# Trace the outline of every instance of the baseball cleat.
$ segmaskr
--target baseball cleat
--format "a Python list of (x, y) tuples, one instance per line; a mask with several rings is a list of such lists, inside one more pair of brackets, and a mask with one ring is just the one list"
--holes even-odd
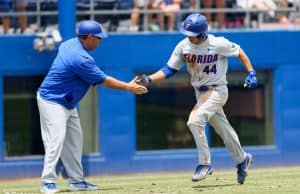
[(99, 186), (97, 185), (92, 184), (85, 181), (81, 181), (81, 182), (70, 183), (69, 186), (69, 190), (74, 191), (92, 190), (98, 190), (99, 188)]
[(55, 183), (42, 183), (41, 190), (40, 188), (41, 193), (48, 194), (53, 194), (57, 192), (58, 190)]
[(253, 158), (251, 154), (246, 154), (245, 160), (241, 163), (237, 165), (237, 182), (241, 184), (243, 184), (245, 180), (248, 173), (247, 172), (251, 164), (252, 164)]
[(192, 177), (192, 181), (197, 182), (195, 181), (200, 181), (206, 178), (207, 175), (211, 175), (213, 172), (213, 168), (209, 165), (201, 165), (201, 164), (197, 166), (195, 170), (194, 175)]

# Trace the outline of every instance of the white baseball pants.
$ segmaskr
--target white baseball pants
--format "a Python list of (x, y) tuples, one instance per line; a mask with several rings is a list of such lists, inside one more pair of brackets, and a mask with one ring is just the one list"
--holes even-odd
[(226, 147), (230, 152), (237, 164), (242, 162), (244, 159), (246, 154), (241, 146), (239, 139), (235, 131), (230, 124), (227, 119), (223, 111), (223, 107), (226, 102), (228, 98), (228, 89), (226, 85), (221, 85), (203, 92), (199, 92), (199, 90), (195, 88), (195, 92), (197, 100), (197, 104), (195, 105), (189, 116), (187, 124), (194, 137), (199, 157), (199, 164), (211, 164), (211, 158), (204, 127), (208, 121), (222, 139)]
[(81, 162), (83, 141), (82, 136), (82, 131), (80, 123), (80, 120), (77, 109), (75, 108), (71, 110), (67, 109), (60, 105), (53, 102), (48, 101), (44, 99), (37, 93), (37, 99), (40, 116), (41, 133), (45, 151), (43, 172), (41, 178), (43, 182), (48, 183), (56, 183), (57, 179), (56, 166), (60, 158), (64, 166), (69, 177), (69, 182), (76, 182), (84, 180), (82, 166)]

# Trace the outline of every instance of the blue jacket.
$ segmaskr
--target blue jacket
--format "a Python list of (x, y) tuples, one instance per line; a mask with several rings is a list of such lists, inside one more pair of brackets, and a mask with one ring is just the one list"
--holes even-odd
[(86, 93), (90, 86), (102, 83), (106, 78), (106, 74), (97, 66), (95, 61), (93, 58), (84, 47), (77, 37), (68, 40), (62, 43), (59, 48), (58, 53), (47, 75), (38, 90), (39, 93), (42, 98), (59, 104), (67, 108), (68, 109), (72, 109), (76, 106)]

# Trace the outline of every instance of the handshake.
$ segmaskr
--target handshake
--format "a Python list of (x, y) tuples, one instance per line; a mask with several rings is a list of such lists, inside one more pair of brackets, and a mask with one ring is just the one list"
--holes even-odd
[(133, 81), (128, 82), (128, 89), (126, 89), (133, 93), (138, 94), (144, 94), (148, 92), (148, 90), (146, 86), (151, 82), (150, 78), (144, 74), (143, 75), (137, 76), (132, 80)]

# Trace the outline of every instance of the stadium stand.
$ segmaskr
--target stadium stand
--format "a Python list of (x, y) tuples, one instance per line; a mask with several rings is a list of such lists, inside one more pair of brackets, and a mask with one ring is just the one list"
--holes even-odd
[[(225, 0), (225, 7), (223, 8), (213, 4), (211, 8), (203, 6), (200, 1), (192, 0), (182, 0), (180, 9), (176, 11), (176, 20), (174, 26), (170, 25), (173, 30), (178, 30), (182, 21), (188, 13), (197, 12), (204, 14), (211, 13), (211, 29), (249, 28), (292, 28), (299, 27), (300, 21), (299, 7), (300, 1), (294, 0), (274, 0), (276, 6), (269, 10), (259, 7), (257, 2), (261, 2), (263, 0), (255, 0), (252, 6), (250, 11), (246, 5), (244, 0)], [(130, 20), (134, 6), (134, 0), (76, 0), (77, 21), (88, 19), (94, 19), (102, 23), (106, 31), (119, 33), (132, 31), (132, 20)], [(27, 0), (27, 5), (25, 10), (27, 15), (25, 22), (27, 26), (27, 32), (31, 33), (44, 31), (48, 28), (57, 28), (57, 18), (58, 0)], [(11, 3), (18, 0), (2, 0), (0, 3), (0, 15), (1, 17), (0, 34), (25, 32), (24, 27), (19, 27), (24, 25), (18, 22), (19, 15), (15, 6)], [(166, 27), (162, 24), (168, 24), (168, 19), (165, 23), (159, 22), (159, 15), (166, 12), (162, 9), (146, 9), (140, 11), (138, 22), (137, 31), (159, 31), (170, 30), (170, 27)], [(224, 12), (224, 24), (218, 25), (218, 12)], [(150, 11), (151, 19), (145, 19), (144, 15), (146, 11)]]

